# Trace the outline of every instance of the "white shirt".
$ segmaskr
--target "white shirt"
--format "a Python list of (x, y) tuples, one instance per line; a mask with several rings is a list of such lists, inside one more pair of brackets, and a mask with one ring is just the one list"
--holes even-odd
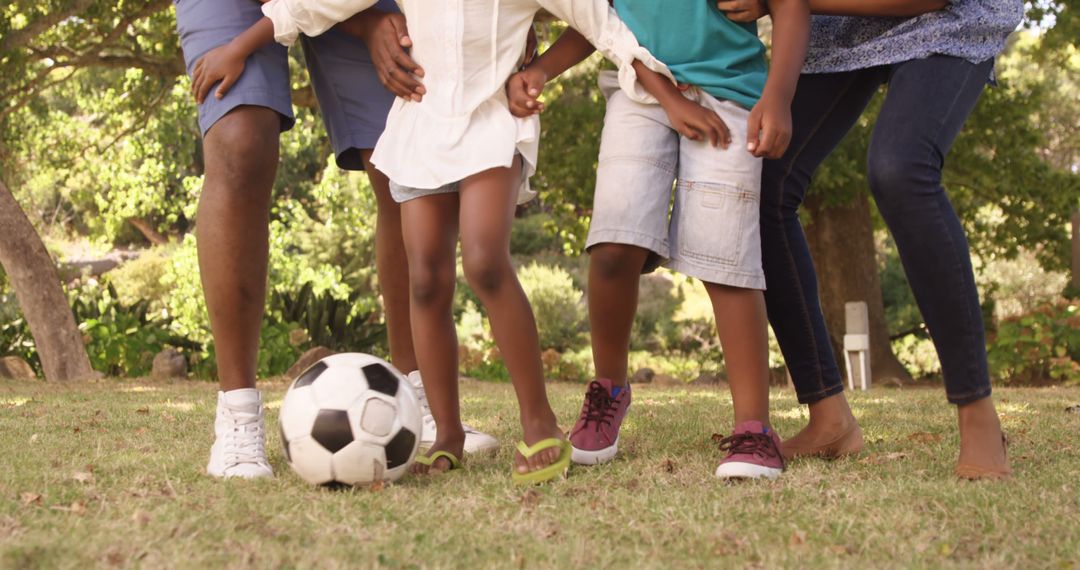
[[(642, 47), (605, 0), (397, 0), (406, 17), (413, 45), (411, 55), (426, 72), (423, 80), (426, 92), (421, 102), (396, 98), (371, 161), (398, 185), (424, 189), (438, 188), (492, 168), (511, 166), (516, 153), (523, 156), (525, 173), (519, 193), (519, 203), (535, 197), (527, 182), (536, 169), (540, 130), (538, 117), (516, 118), (509, 111), (504, 85), (523, 60), (527, 34), (537, 10), (544, 8), (576, 29), (618, 66), (620, 87), (634, 99), (644, 103), (656, 102), (637, 82), (632, 62), (639, 59), (649, 68), (670, 78), (669, 70)], [(375, 4), (377, 0), (273, 0), (263, 5), (263, 13), (273, 21), (276, 41), (290, 46), (300, 33), (316, 36), (358, 12)]]

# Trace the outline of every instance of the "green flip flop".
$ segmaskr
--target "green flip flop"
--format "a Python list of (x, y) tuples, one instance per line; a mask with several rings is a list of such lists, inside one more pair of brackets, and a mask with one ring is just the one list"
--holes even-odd
[(437, 451), (428, 455), (424, 455), (418, 454), (414, 460), (423, 465), (432, 466), (434, 462), (440, 458), (445, 458), (450, 462), (451, 466), (448, 471), (456, 470), (462, 468), (462, 464), (459, 458), (447, 451)]
[(517, 484), (534, 484), (545, 483), (565, 474), (570, 465), (572, 448), (568, 440), (556, 438), (549, 438), (540, 441), (530, 447), (523, 441), (518, 442), (516, 447), (523, 457), (527, 459), (542, 451), (555, 447), (561, 448), (558, 460), (543, 468), (525, 473), (519, 473), (515, 468), (512, 473), (512, 481)]

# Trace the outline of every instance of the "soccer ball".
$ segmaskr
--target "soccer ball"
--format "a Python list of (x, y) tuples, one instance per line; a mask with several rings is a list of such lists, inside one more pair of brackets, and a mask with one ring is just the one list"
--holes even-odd
[(344, 353), (324, 358), (307, 369), (293, 382), (284, 399), (280, 412), (281, 438), (288, 463), (303, 480), (316, 485), (359, 485), (380, 481), (393, 481), (405, 474), (417, 451), (423, 421), (419, 404), (412, 387), (394, 367), (377, 357), (356, 353)]

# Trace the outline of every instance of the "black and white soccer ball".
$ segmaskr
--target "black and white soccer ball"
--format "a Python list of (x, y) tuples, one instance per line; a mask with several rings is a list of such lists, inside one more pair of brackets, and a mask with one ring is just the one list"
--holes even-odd
[(413, 388), (393, 366), (374, 356), (356, 353), (344, 353), (324, 358), (307, 369), (293, 382), (284, 399), (279, 415), (283, 446), (288, 463), (303, 480), (316, 485), (361, 485), (379, 481), (393, 481), (405, 474), (418, 449), (422, 426), (421, 410)]

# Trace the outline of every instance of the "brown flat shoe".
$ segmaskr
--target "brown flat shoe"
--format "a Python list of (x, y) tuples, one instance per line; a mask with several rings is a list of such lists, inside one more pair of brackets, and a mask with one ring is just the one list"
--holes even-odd
[(816, 457), (826, 459), (836, 459), (847, 456), (857, 455), (862, 452), (864, 444), (860, 426), (854, 420), (850, 427), (830, 441), (825, 443), (812, 446), (805, 446), (791, 440), (782, 441), (781, 452), (784, 458), (788, 460), (799, 457)]
[[(1003, 469), (995, 468), (989, 468), (982, 466), (957, 463), (955, 470), (956, 478), (969, 481), (1000, 480), (1006, 480), (1011, 478), (1012, 472), (1011, 468), (1007, 464)], [(1002, 435), (1002, 445), (1004, 449), (1006, 460), (1008, 460), (1008, 440), (1004, 433)]]

